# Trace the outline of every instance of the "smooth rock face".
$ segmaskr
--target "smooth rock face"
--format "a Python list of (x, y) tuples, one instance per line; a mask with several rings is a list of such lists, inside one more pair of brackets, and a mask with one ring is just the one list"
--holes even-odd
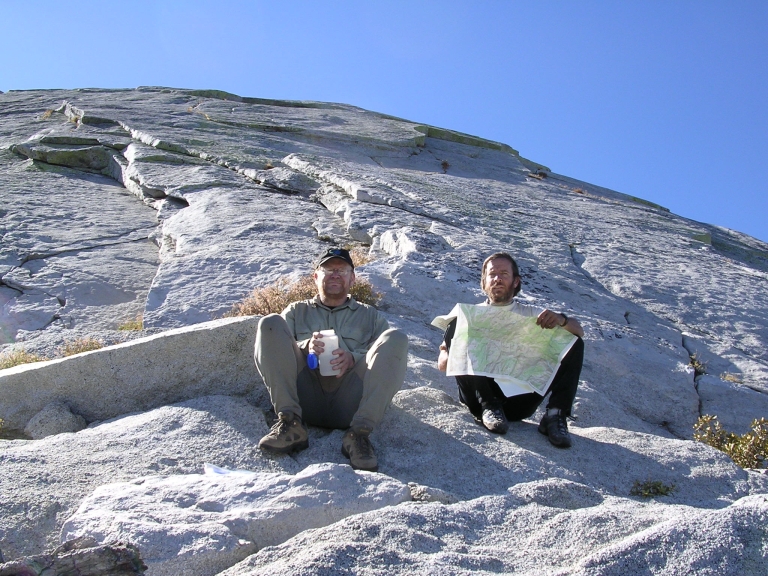
[(200, 474), (206, 462), (233, 469), (246, 468), (255, 471), (286, 471), (279, 462), (255, 456), (255, 444), (269, 429), (262, 414), (246, 401), (226, 396), (212, 396), (104, 422), (74, 434), (60, 434), (34, 441), (17, 440), (0, 442), (0, 528), (1, 549), (6, 560), (44, 552), (58, 545), (62, 525), (78, 508), (82, 500), (102, 485), (153, 475)]
[(33, 439), (39, 439), (51, 435), (69, 432), (76, 432), (86, 427), (86, 421), (82, 416), (72, 413), (67, 405), (61, 402), (52, 402), (31, 418), (24, 429), (25, 434)]
[[(69, 338), (97, 334), (112, 342), (119, 324), (142, 313), (145, 328), (160, 331), (217, 319), (253, 288), (308, 272), (316, 255), (329, 245), (366, 246), (371, 260), (356, 270), (384, 294), (380, 308), (393, 326), (408, 332), (410, 343), (406, 383), (373, 436), (382, 475), (411, 488), (413, 502), (349, 516), (324, 528), (295, 522), (292, 538), (258, 551), (224, 573), (230, 574), (511, 572), (527, 574), (764, 574), (767, 475), (739, 469), (721, 452), (691, 441), (693, 424), (702, 413), (715, 413), (727, 429), (742, 433), (765, 412), (768, 384), (768, 245), (738, 232), (687, 220), (650, 203), (555, 173), (521, 157), (508, 146), (343, 105), (249, 99), (215, 91), (144, 88), (133, 90), (30, 91), (0, 94), (0, 227), (0, 347), (49, 353)], [(267, 428), (268, 398), (251, 369), (252, 334), (231, 346), (219, 340), (212, 324), (176, 349), (173, 334), (156, 337), (144, 363), (118, 346), (34, 368), (14, 368), (0, 373), (0, 414), (9, 429), (22, 430), (49, 402), (60, 401), (92, 424), (87, 430), (30, 441), (0, 441), (0, 547), (7, 556), (38, 553), (55, 544), (66, 520), (102, 485), (173, 474), (177, 483), (193, 482), (205, 463), (300, 478), (303, 470), (320, 463), (347, 464), (339, 449), (343, 432), (310, 429), (310, 448), (292, 457), (269, 457), (254, 447)], [(585, 330), (585, 362), (576, 402), (573, 449), (557, 450), (535, 428), (540, 416), (512, 425), (506, 437), (489, 435), (458, 402), (455, 382), (436, 371), (437, 346), (443, 336), (428, 323), (458, 302), (480, 302), (479, 268), (486, 255), (504, 249), (518, 258), (523, 278), (522, 300), (579, 318)], [(119, 380), (107, 370), (96, 385), (83, 368), (93, 364), (137, 375), (124, 394), (106, 393)], [(671, 494), (648, 501), (629, 494), (636, 481), (675, 485)], [(161, 407), (199, 394), (245, 394), (248, 399), (204, 398)], [(159, 366), (176, 362), (186, 369), (163, 383)], [(252, 383), (246, 390), (228, 366), (240, 366)], [(183, 523), (194, 523), (196, 508), (174, 510)], [(91, 521), (99, 527), (113, 514), (106, 507)], [(93, 421), (147, 409), (100, 425)], [(237, 546), (220, 556), (235, 563)], [(211, 529), (209, 550), (223, 534)]]
[(516, 494), (529, 486), (517, 485), (508, 496), (489, 496), (449, 506), (438, 504), (400, 506), (360, 517), (352, 517), (331, 526), (302, 535), (280, 546), (265, 549), (220, 574), (224, 576), (276, 576), (280, 574), (460, 574), (590, 575), (623, 576), (634, 574), (703, 574), (709, 576), (736, 576), (759, 573), (765, 569), (765, 523), (768, 518), (768, 500), (763, 496), (747, 497), (722, 510), (704, 510), (653, 503), (638, 506), (636, 502), (611, 497), (597, 507), (586, 489), (561, 480), (549, 489), (562, 492), (570, 502), (565, 506), (521, 498)]
[[(56, 407), (66, 403), (65, 409), (90, 422), (105, 420), (130, 412), (149, 409), (213, 393), (257, 397), (265, 392), (259, 375), (251, 358), (257, 321), (253, 316), (218, 320), (183, 328), (58, 360), (20, 365), (0, 372), (0, 388), (3, 392), (0, 402), (0, 418), (7, 430), (24, 430), (31, 438), (56, 433), (56, 426), (46, 426), (43, 422), (50, 419), (46, 408), (53, 403)], [(76, 431), (65, 427), (58, 431)]]
[(167, 574), (197, 576), (213, 575), (264, 547), (278, 545), (304, 530), (326, 526), (348, 516), (402, 503), (411, 499), (407, 486), (384, 475), (354, 471), (347, 465), (325, 463), (312, 465), (293, 476), (279, 473), (209, 473), (198, 475), (140, 478), (128, 483), (104, 485), (83, 502), (78, 510), (62, 527), (62, 539), (90, 536), (99, 541), (129, 541), (138, 545), (149, 568), (147, 574)]

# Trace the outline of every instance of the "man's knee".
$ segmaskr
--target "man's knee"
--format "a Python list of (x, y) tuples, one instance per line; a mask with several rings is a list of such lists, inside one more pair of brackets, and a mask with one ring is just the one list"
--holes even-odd
[(257, 328), (257, 333), (268, 331), (273, 331), (279, 329), (283, 329), (287, 324), (281, 315), (273, 313), (263, 317), (259, 320)]
[(260, 319), (257, 327), (254, 348), (254, 359), (258, 367), (263, 362), (271, 362), (273, 358), (276, 347), (281, 350), (294, 341), (286, 322), (279, 314), (270, 314)]
[(408, 344), (408, 337), (404, 332), (393, 328), (391, 328), (382, 333), (378, 340), (382, 346), (386, 346), (388, 350), (393, 353), (402, 355), (404, 357), (407, 352)]
[(583, 339), (578, 336), (576, 341), (563, 359), (562, 364), (568, 364), (582, 366), (585, 348)]

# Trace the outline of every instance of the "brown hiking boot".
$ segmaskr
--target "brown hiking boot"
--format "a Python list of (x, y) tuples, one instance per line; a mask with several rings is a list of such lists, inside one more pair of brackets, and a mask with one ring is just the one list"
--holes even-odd
[(259, 448), (274, 453), (289, 453), (302, 450), (308, 448), (308, 432), (300, 417), (290, 412), (279, 412), (278, 419), (271, 428), (270, 432), (261, 439), (259, 443)]
[(350, 428), (344, 436), (342, 440), (342, 454), (346, 457), (350, 459), (350, 463), (353, 469), (370, 471), (374, 472), (378, 470), (378, 462), (372, 446), (369, 439), (370, 429), (362, 428)]

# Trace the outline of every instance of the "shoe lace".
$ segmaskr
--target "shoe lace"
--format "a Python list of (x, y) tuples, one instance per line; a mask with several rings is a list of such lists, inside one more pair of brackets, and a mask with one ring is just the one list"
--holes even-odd
[(292, 420), (286, 420), (282, 418), (278, 418), (278, 419), (272, 426), (270, 430), (270, 435), (278, 436), (285, 432), (292, 424)]
[(555, 421), (557, 428), (558, 433), (562, 435), (567, 435), (568, 433), (567, 420), (567, 416), (563, 414), (559, 414), (555, 417)]
[(493, 417), (499, 421), (503, 421), (505, 418), (502, 408), (498, 407), (495, 407), (490, 409), (491, 413), (492, 413)]

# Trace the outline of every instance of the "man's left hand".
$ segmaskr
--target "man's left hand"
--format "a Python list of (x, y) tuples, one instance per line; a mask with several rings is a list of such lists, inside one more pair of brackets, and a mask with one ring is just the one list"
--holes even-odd
[(332, 352), (337, 357), (330, 361), (330, 363), (334, 370), (338, 371), (337, 378), (341, 378), (350, 370), (354, 367), (355, 363), (354, 357), (351, 352), (350, 352), (340, 348)]
[(557, 326), (562, 326), (564, 318), (561, 314), (554, 312), (550, 310), (546, 309), (537, 317), (536, 323), (543, 328), (549, 329), (553, 329)]

